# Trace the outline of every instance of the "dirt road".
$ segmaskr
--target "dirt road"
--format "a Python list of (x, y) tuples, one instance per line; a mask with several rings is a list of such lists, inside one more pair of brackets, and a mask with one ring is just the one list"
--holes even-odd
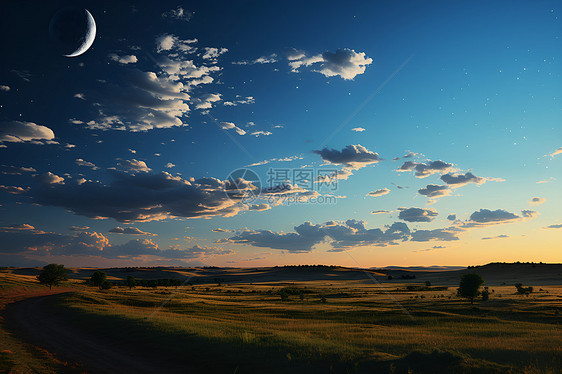
[(156, 357), (146, 357), (146, 355), (136, 355), (124, 347), (116, 345), (70, 326), (56, 311), (52, 303), (61, 295), (53, 295), (32, 298), (7, 305), (5, 312), (5, 321), (7, 328), (25, 341), (45, 349), (61, 360), (78, 363), (85, 368), (87, 373), (178, 373), (188, 371), (174, 366), (169, 362), (164, 362)]

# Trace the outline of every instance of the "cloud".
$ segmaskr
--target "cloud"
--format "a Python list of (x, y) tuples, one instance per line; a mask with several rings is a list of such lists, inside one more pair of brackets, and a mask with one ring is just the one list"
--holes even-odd
[(164, 34), (156, 38), (156, 44), (157, 52), (167, 51), (174, 50), (178, 50), (184, 52), (191, 52), (195, 51), (195, 47), (191, 45), (197, 43), (198, 39), (189, 39), (183, 40), (174, 35), (168, 34)]
[[(69, 184), (40, 189), (35, 192), (33, 198), (35, 202), (43, 205), (58, 206), (77, 214), (92, 218), (112, 218), (120, 222), (142, 222), (160, 220), (176, 217), (193, 218), (203, 218), (217, 216), (233, 216), (248, 208), (241, 203), (242, 195), (240, 188), (256, 189), (250, 182), (242, 181), (237, 184), (227, 180), (223, 181), (210, 177), (198, 179), (191, 178), (187, 180), (164, 172), (158, 174), (144, 173), (126, 173), (112, 170), (113, 181), (103, 183), (99, 182), (90, 182), (79, 185)], [(303, 193), (303, 191), (294, 189), (285, 189), (285, 196)], [(263, 196), (273, 196), (274, 192), (264, 191)]]
[(376, 197), (385, 195), (390, 193), (390, 189), (386, 188), (384, 188), (382, 189), (376, 190), (368, 193), (367, 196)]
[(562, 224), (555, 224), (551, 225), (548, 226), (542, 228), (544, 229), (558, 229), (562, 228)]
[(226, 48), (220, 48), (206, 47), (205, 46), (203, 55), (201, 57), (206, 60), (212, 60), (216, 61), (217, 58), (228, 51), (228, 49)]
[(130, 64), (138, 62), (137, 56), (133, 55), (124, 55), (120, 56), (114, 53), (108, 54), (108, 58), (113, 61), (117, 62), (121, 64)]
[(83, 166), (91, 168), (94, 170), (100, 169), (96, 165), (91, 162), (86, 161), (80, 158), (79, 158), (75, 160), (75, 163), (80, 166)]
[(212, 232), (219, 232), (230, 233), (231, 231), (231, 230), (219, 228), (214, 228), (216, 229), (212, 229)]
[(431, 199), (434, 199), (450, 195), (452, 191), (451, 190), (448, 186), (443, 186), (431, 184), (430, 184), (425, 187), (421, 189), (418, 190), (418, 193), (422, 195), (426, 196)]
[(442, 174), (447, 172), (453, 168), (453, 164), (447, 163), (438, 159), (437, 161), (429, 161), (426, 163), (422, 163), (410, 161), (406, 161), (397, 171), (402, 172), (414, 171), (415, 176), (419, 178), (424, 178), (428, 176), (433, 174), (438, 173)]
[(377, 211), (373, 211), (370, 213), (375, 215), (379, 214), (382, 214), (391, 213), (391, 211), (385, 210), (375, 210)]
[(451, 221), (455, 221), (456, 220), (456, 216), (455, 214), (451, 214), (447, 216), (447, 219)]
[(192, 99), (191, 101), (194, 105), (196, 110), (197, 109), (211, 109), (213, 104), (213, 103), (218, 102), (221, 100), (221, 94), (212, 94), (208, 93), (206, 94), (202, 94), (197, 97)]
[(473, 212), (468, 220), (459, 227), (462, 228), (468, 228), (481, 227), (500, 224), (516, 222), (536, 218), (538, 214), (538, 212), (530, 210), (522, 210), (520, 216), (502, 209), (493, 210), (485, 209), (481, 209), (478, 211)]
[(268, 204), (254, 204), (256, 205), (251, 205), (249, 208), (249, 210), (256, 211), (265, 211), (271, 209), (271, 206)]
[(16, 186), (10, 186), (0, 185), (0, 190), (12, 194), (22, 194), (29, 190), (29, 188), (24, 188)]
[(417, 230), (412, 233), (411, 241), (417, 242), (436, 241), (452, 241), (459, 240), (458, 235), (460, 230), (453, 228), (443, 228), (445, 229), (423, 230)]
[(35, 144), (59, 144), (53, 140), (55, 136), (53, 131), (48, 127), (36, 124), (32, 122), (16, 121), (4, 121), (0, 123), (0, 144), (4, 142), (11, 142), (15, 143), (26, 142), (31, 142)]
[(562, 154), (562, 147), (557, 148), (554, 152), (553, 152), (548, 155), (551, 157), (553, 157), (557, 155)]
[(327, 77), (339, 76), (345, 80), (350, 80), (364, 73), (367, 67), (374, 61), (366, 56), (364, 52), (357, 53), (353, 50), (347, 49), (339, 49), (334, 52), (327, 51), (320, 55), (307, 56), (306, 52), (292, 49), (287, 56), (289, 64), (293, 72), (298, 72), (303, 67), (312, 67), (312, 71), (320, 73)]
[(124, 234), (133, 235), (144, 235), (155, 236), (157, 235), (149, 232), (144, 232), (141, 230), (135, 227), (126, 227), (124, 228), (120, 227), (116, 227), (109, 230), (110, 233)]
[(0, 172), (5, 175), (22, 175), (25, 173), (30, 173), (38, 171), (32, 167), (19, 167), (8, 165), (0, 165)]
[(471, 173), (472, 172), (468, 172), (464, 174), (456, 174), (448, 173), (441, 176), (441, 180), (442, 180), (449, 185), (452, 185), (454, 188), (463, 186), (472, 183), (480, 185), (486, 182), (487, 178), (478, 177)]
[(324, 148), (321, 150), (315, 150), (314, 153), (319, 154), (324, 161), (333, 164), (337, 164), (344, 165), (353, 169), (358, 169), (371, 164), (379, 162), (381, 159), (377, 152), (371, 152), (361, 145), (348, 145), (340, 151), (334, 149)]
[(69, 230), (74, 231), (86, 231), (90, 229), (90, 227), (88, 226), (71, 226), (70, 225)]
[(309, 221), (294, 227), (294, 232), (287, 233), (264, 230), (244, 230), (227, 240), (233, 243), (247, 244), (257, 247), (264, 247), (283, 250), (293, 253), (310, 252), (314, 246), (329, 239), (333, 251), (338, 251), (350, 247), (370, 245), (381, 246), (394, 245), (401, 241), (407, 240), (410, 232), (407, 226), (403, 223), (396, 222), (384, 230), (378, 228), (374, 229), (366, 229), (364, 221), (348, 220), (344, 222), (329, 221), (324, 224), (313, 225)]
[(350, 129), (355, 132), (362, 132), (366, 131), (366, 129), (361, 127), (358, 127)]
[(64, 178), (50, 172), (49, 172), (36, 176), (38, 181), (44, 184), (49, 185), (60, 184), (64, 184)]
[(426, 209), (413, 207), (411, 208), (399, 208), (400, 212), (399, 214), (399, 218), (408, 222), (431, 222), (438, 213), (435, 209), (430, 208)]
[(176, 165), (172, 163), (168, 163), (164, 166), (167, 168), (172, 168), (176, 166)]
[(272, 54), (268, 56), (261, 56), (253, 60), (251, 60), (233, 61), (232, 64), (237, 65), (246, 65), (265, 64), (269, 64), (278, 62), (277, 55), (278, 54)]
[(272, 133), (268, 131), (253, 131), (255, 132), (251, 132), (250, 135), (258, 137), (261, 136), (267, 136), (272, 135)]
[(9, 86), (5, 85), (0, 85), (0, 91), (6, 92), (10, 91), (11, 88)]
[(140, 172), (148, 173), (151, 170), (144, 161), (142, 161), (134, 159), (129, 160), (121, 159), (117, 159), (117, 163), (119, 167), (123, 170), (127, 172), (135, 173)]
[(77, 93), (73, 95), (73, 97), (81, 100), (86, 100), (85, 95), (84, 93)]
[(180, 6), (177, 7), (177, 8), (166, 11), (161, 14), (162, 17), (174, 20), (178, 20), (187, 22), (192, 18), (193, 14), (193, 13), (185, 10)]
[(546, 198), (537, 197), (533, 197), (529, 202), (530, 205), (540, 205), (546, 202)]
[[(235, 99), (231, 101), (225, 101), (223, 104), (226, 106), (236, 106), (246, 104), (252, 104), (256, 103), (254, 97), (250, 96), (244, 97), (240, 95), (236, 95)], [(256, 125), (252, 122), (250, 122), (249, 125)]]
[(504, 234), (502, 234), (497, 236), (491, 237), (484, 237), (480, 240), (490, 240), (494, 239), (509, 238), (509, 236)]
[(220, 122), (219, 125), (223, 130), (229, 130), (233, 129), (234, 130), (240, 135), (245, 135), (246, 133), (246, 131), (240, 128), (233, 123), (231, 122)]

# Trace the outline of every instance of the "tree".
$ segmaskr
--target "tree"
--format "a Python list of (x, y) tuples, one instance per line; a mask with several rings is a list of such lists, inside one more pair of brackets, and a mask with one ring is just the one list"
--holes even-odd
[(483, 278), (479, 274), (472, 273), (468, 274), (464, 274), (461, 278), (457, 294), (460, 296), (470, 299), (472, 305), (474, 300), (480, 293), (479, 288), (484, 282)]
[(482, 300), (484, 301), (488, 301), (489, 299), (490, 292), (487, 286), (486, 286), (482, 292), (481, 294), (482, 296)]
[(131, 289), (136, 286), (136, 281), (134, 277), (132, 276), (128, 276), (126, 279), (126, 285)]
[(101, 290), (107, 290), (112, 288), (113, 287), (113, 283), (107, 280), (104, 280), (100, 287)]
[(90, 283), (94, 286), (96, 286), (102, 289), (102, 286), (107, 277), (106, 273), (100, 270), (96, 270), (92, 275), (90, 279)]
[(41, 272), (37, 277), (38, 281), (42, 284), (46, 284), (50, 286), (49, 287), (51, 290), (53, 285), (57, 286), (61, 281), (67, 280), (67, 271), (62, 264), (50, 264), (45, 266)]

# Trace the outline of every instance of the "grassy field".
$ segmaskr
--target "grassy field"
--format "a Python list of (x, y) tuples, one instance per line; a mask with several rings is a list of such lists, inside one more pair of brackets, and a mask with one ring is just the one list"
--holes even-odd
[[(117, 287), (104, 291), (76, 284), (74, 292), (57, 296), (54, 307), (71, 325), (107, 340), (108, 344), (123, 346), (142, 355), (156, 355), (176, 364), (188, 365), (197, 371), (236, 373), (258, 372), (379, 373), (450, 373), (508, 372), (519, 373), (558, 373), (562, 365), (562, 333), (560, 329), (562, 286), (542, 286), (529, 296), (516, 295), (514, 286), (491, 287), (492, 292), (489, 302), (478, 301), (472, 306), (465, 300), (456, 297), (455, 287), (433, 287), (418, 291), (406, 290), (407, 284), (394, 282), (380, 286), (369, 281), (343, 281), (271, 282), (255, 284), (211, 284), (179, 287), (137, 288)], [(286, 300), (282, 300), (281, 294), (287, 294)], [(30, 278), (23, 283), (34, 283)]]

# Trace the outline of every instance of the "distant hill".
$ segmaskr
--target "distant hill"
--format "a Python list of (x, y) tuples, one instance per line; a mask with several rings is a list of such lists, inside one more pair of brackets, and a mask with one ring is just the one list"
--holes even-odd
[(389, 266), (382, 268), (373, 267), (372, 270), (382, 270), (386, 269), (391, 270), (399, 270), (422, 271), (440, 271), (459, 270), (466, 269), (466, 266), (444, 266), (435, 265), (431, 266), (410, 266), (406, 267), (398, 266)]

